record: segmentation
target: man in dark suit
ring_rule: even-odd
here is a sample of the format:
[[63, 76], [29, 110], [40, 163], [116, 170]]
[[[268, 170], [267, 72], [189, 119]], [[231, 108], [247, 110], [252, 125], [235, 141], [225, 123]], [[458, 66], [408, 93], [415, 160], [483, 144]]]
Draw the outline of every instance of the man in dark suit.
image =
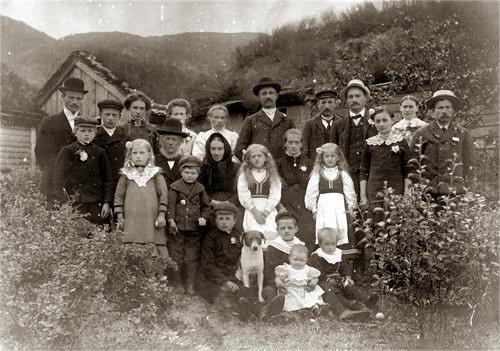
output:
[[252, 144], [261, 144], [267, 147], [274, 159], [278, 159], [284, 155], [284, 147], [282, 141], [283, 136], [286, 130], [296, 127], [293, 120], [277, 110], [276, 103], [281, 86], [270, 78], [266, 77], [260, 80], [253, 88], [253, 92], [259, 99], [263, 108], [256, 113], [246, 118], [241, 129], [235, 150], [235, 156], [242, 161], [242, 151]]
[[428, 191], [436, 197], [450, 193], [450, 185], [453, 185], [458, 193], [464, 193], [464, 187], [471, 186], [471, 172], [474, 150], [472, 138], [468, 130], [456, 124], [453, 120], [460, 101], [451, 90], [440, 90], [435, 92], [431, 98], [426, 101], [426, 107], [430, 109], [433, 120], [429, 125], [417, 130], [412, 139], [411, 150], [415, 152], [417, 160], [419, 151], [426, 157], [422, 159], [423, 171], [423, 176], [430, 180]]
[[58, 114], [46, 117], [42, 121], [38, 133], [35, 149], [35, 155], [38, 163], [41, 167], [43, 173], [42, 176], [41, 189], [42, 193], [46, 195], [48, 207], [52, 207], [56, 198], [53, 182], [53, 172], [54, 162], [59, 152], [63, 147], [77, 141], [73, 131], [75, 119], [81, 111], [84, 95], [88, 92], [84, 88], [84, 83], [80, 78], [70, 77], [64, 81], [63, 85], [58, 89], [61, 93], [64, 104], [64, 109]]
[[159, 153], [155, 155], [155, 162], [157, 166], [162, 168], [163, 172], [163, 175], [168, 186], [172, 183], [181, 178], [180, 171], [180, 160], [182, 156], [182, 146], [184, 139], [190, 135], [182, 130], [182, 124], [178, 119], [168, 118], [162, 125], [158, 125], [157, 130], [160, 139], [159, 143], [160, 147]]
[[126, 152], [125, 144], [127, 140], [127, 134], [123, 126], [117, 126], [118, 121], [119, 122], [124, 105], [120, 102], [115, 100], [103, 100], [97, 103], [102, 124], [98, 129], [94, 139], [94, 143], [105, 151], [110, 164], [112, 176], [112, 194], [114, 194], [119, 178], [119, 171], [124, 165], [125, 154]]
[[370, 114], [367, 105], [370, 95], [370, 91], [361, 80], [353, 79], [348, 84], [340, 93], [341, 98], [349, 109], [348, 115], [344, 116], [333, 123], [331, 137], [331, 141], [340, 147], [348, 163], [349, 169], [349, 173], [353, 181], [355, 190], [358, 196], [359, 202], [360, 190], [359, 169], [361, 161], [361, 156], [364, 144], [366, 139], [377, 134], [373, 121], [370, 118]]
[[316, 157], [316, 149], [322, 145], [331, 141], [331, 132], [333, 124], [335, 120], [335, 114], [334, 112], [337, 106], [337, 94], [334, 90], [326, 88], [318, 91], [315, 95], [317, 101], [317, 105], [320, 112], [315, 116], [305, 122], [302, 132], [303, 143], [302, 148], [302, 154], [308, 157], [312, 161], [314, 161]]

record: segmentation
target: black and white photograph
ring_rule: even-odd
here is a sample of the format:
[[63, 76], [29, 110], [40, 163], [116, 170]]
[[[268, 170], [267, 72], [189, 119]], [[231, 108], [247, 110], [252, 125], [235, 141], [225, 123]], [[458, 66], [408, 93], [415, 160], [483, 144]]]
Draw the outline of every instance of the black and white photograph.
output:
[[499, 158], [500, 0], [0, 0], [0, 350], [272, 350], [494, 350], [500, 345], [500, 239]]

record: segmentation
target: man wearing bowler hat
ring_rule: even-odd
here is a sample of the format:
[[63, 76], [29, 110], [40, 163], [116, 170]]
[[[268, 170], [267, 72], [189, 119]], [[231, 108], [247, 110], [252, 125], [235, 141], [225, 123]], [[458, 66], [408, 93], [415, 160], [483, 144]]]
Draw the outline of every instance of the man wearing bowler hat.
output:
[[84, 83], [82, 79], [71, 77], [65, 80], [63, 84], [59, 89], [64, 104], [64, 108], [60, 113], [46, 117], [42, 121], [38, 133], [35, 149], [35, 155], [38, 163], [41, 167], [42, 173], [41, 192], [47, 196], [47, 205], [51, 208], [56, 197], [53, 181], [53, 170], [55, 158], [63, 147], [77, 141], [73, 131], [75, 118], [81, 113], [83, 98], [87, 92], [84, 88]]
[[377, 132], [370, 117], [369, 110], [367, 106], [370, 95], [370, 91], [361, 80], [353, 79], [341, 91], [340, 96], [342, 100], [347, 106], [349, 110], [348, 114], [337, 120], [333, 124], [332, 128], [331, 141], [340, 147], [348, 163], [349, 169], [349, 173], [353, 181], [356, 193], [357, 193], [359, 202], [360, 190], [359, 169], [361, 161], [361, 156], [364, 144], [366, 139], [377, 134]]
[[159, 152], [155, 156], [155, 162], [157, 166], [162, 168], [163, 172], [163, 175], [168, 186], [175, 181], [181, 178], [180, 169], [180, 160], [182, 156], [182, 147], [184, 139], [190, 135], [182, 130], [182, 123], [180, 120], [173, 118], [168, 118], [163, 124], [157, 126], [157, 132], [159, 135]]
[[121, 118], [121, 113], [124, 107], [124, 105], [119, 101], [107, 99], [98, 102], [97, 104], [102, 124], [98, 129], [94, 139], [94, 143], [103, 149], [106, 153], [110, 164], [112, 176], [112, 193], [114, 194], [120, 175], [119, 176], [119, 171], [124, 165], [125, 153], [126, 151], [125, 144], [127, 140], [127, 134], [124, 127], [117, 125]]
[[253, 92], [259, 99], [263, 108], [256, 113], [246, 118], [241, 129], [235, 150], [235, 156], [242, 161], [242, 151], [252, 144], [261, 144], [267, 147], [272, 156], [276, 159], [282, 157], [284, 153], [284, 149], [282, 141], [285, 131], [295, 127], [293, 120], [277, 110], [276, 103], [281, 86], [271, 78], [265, 77], [260, 80], [253, 88]]
[[331, 142], [331, 133], [333, 124], [335, 120], [335, 110], [337, 106], [337, 94], [333, 89], [323, 88], [316, 92], [315, 96], [317, 100], [317, 105], [320, 112], [315, 116], [305, 122], [302, 132], [303, 141], [302, 150], [302, 154], [308, 157], [312, 161], [314, 161], [316, 156], [316, 148], [317, 148], [326, 143]]
[[430, 110], [433, 120], [429, 125], [417, 130], [412, 140], [411, 150], [415, 152], [417, 158], [419, 150], [425, 158], [422, 159], [423, 171], [423, 176], [430, 180], [429, 192], [436, 196], [444, 195], [450, 192], [450, 185], [453, 184], [457, 192], [464, 193], [464, 187], [471, 186], [471, 172], [474, 148], [470, 132], [466, 129], [458, 125], [454, 121], [455, 114], [460, 105], [460, 101], [451, 90], [438, 90], [426, 102], [426, 107]]

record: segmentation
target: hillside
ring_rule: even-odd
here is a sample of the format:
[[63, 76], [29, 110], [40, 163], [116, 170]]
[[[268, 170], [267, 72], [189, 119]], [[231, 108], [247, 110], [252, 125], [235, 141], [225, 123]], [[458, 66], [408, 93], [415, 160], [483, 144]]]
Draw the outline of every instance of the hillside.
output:
[[236, 47], [248, 44], [259, 35], [254, 33], [188, 33], [150, 37], [143, 37], [126, 33], [115, 32], [107, 33], [89, 33], [72, 35], [56, 40], [20, 22], [1, 15], [2, 40], [1, 44], [2, 62], [6, 67], [31, 84], [41, 87], [65, 59], [75, 50], [82, 50], [94, 55], [108, 68], [121, 79], [144, 91], [156, 101], [165, 103], [174, 97], [183, 96], [189, 99], [201, 98], [216, 95], [221, 91], [217, 79], [232, 63], [232, 54]]

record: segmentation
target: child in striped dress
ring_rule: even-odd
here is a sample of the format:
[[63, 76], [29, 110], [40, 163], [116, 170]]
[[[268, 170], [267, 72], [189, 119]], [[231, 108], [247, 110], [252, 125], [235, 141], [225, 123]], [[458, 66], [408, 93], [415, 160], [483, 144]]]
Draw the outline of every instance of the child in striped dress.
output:
[[275, 219], [277, 212], [276, 208], [280, 201], [281, 195], [281, 183], [274, 160], [265, 146], [258, 144], [251, 144], [244, 154], [242, 166], [240, 168], [237, 184], [238, 197], [241, 204], [245, 209], [243, 221], [243, 227], [244, 231], [256, 230], [263, 233], [267, 242], [277, 237], [277, 233]]

